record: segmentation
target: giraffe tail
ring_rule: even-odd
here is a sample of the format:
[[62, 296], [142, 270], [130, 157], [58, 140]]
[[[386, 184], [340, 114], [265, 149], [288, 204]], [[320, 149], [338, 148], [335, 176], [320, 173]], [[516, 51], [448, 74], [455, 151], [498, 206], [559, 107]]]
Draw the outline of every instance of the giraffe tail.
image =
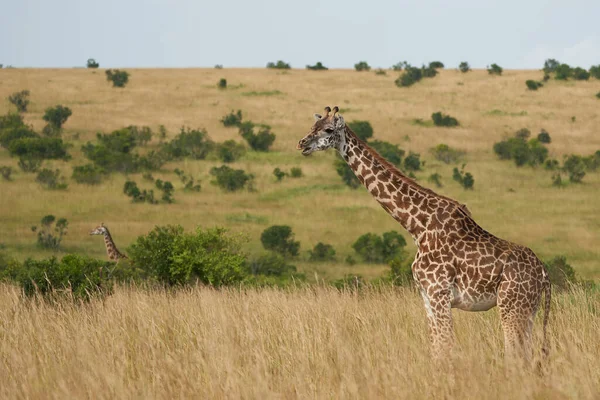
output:
[[549, 354], [549, 342], [547, 332], [547, 327], [549, 319], [550, 308], [551, 304], [551, 284], [549, 280], [545, 283], [544, 290], [544, 305], [543, 328], [543, 332], [542, 353], [545, 359]]

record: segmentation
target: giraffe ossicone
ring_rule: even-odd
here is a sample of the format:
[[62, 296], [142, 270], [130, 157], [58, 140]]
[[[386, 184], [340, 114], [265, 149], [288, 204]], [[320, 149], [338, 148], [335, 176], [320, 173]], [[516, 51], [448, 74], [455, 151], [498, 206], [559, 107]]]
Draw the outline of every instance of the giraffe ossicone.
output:
[[304, 156], [331, 148], [337, 149], [359, 180], [386, 211], [410, 233], [418, 249], [412, 267], [413, 278], [422, 295], [427, 313], [433, 355], [440, 358], [453, 346], [452, 308], [470, 311], [484, 311], [498, 305], [504, 335], [505, 353], [531, 357], [532, 328], [535, 315], [544, 295], [543, 354], [548, 353], [547, 328], [550, 308], [551, 288], [548, 274], [542, 262], [529, 248], [503, 240], [486, 231], [476, 223], [465, 205], [422, 186], [402, 173], [399, 169], [383, 158], [348, 127], [336, 106], [331, 114], [331, 107], [326, 107], [324, 115], [315, 114], [316, 120], [306, 136], [299, 141], [297, 147]]

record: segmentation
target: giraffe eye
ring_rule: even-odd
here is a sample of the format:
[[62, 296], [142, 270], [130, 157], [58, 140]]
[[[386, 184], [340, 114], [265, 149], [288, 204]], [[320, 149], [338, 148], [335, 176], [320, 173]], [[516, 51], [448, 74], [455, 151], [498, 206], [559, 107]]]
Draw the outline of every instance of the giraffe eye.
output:
[[325, 132], [331, 134], [329, 133], [333, 133], [333, 129], [332, 128], [329, 128], [325, 129]]

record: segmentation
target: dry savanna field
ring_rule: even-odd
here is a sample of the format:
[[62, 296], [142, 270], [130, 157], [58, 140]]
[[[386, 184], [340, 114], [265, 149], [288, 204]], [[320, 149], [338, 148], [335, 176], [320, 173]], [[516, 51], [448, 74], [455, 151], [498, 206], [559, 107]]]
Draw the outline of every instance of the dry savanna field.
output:
[[[212, 140], [243, 142], [236, 128], [225, 128], [219, 120], [231, 110], [242, 110], [244, 119], [270, 125], [277, 136], [271, 152], [249, 152], [232, 165], [255, 175], [255, 192], [225, 193], [211, 183], [210, 168], [223, 164], [215, 159], [167, 163], [154, 177], [175, 183], [174, 204], [134, 204], [122, 193], [125, 180], [134, 178], [143, 189], [152, 187], [138, 175], [114, 174], [99, 186], [80, 185], [70, 180], [68, 190], [44, 191], [32, 175], [21, 172], [7, 151], [0, 148], [0, 165], [13, 166], [13, 181], [0, 181], [0, 242], [3, 252], [19, 259], [49, 257], [55, 253], [38, 249], [32, 228], [46, 214], [68, 218], [69, 228], [58, 255], [76, 253], [105, 259], [103, 240], [87, 233], [104, 221], [121, 251], [156, 225], [180, 224], [186, 228], [222, 226], [247, 237], [246, 253], [261, 252], [260, 233], [272, 224], [290, 225], [301, 244], [301, 255], [291, 262], [307, 275], [307, 282], [284, 289], [231, 288], [219, 290], [198, 286], [175, 291], [117, 286], [114, 295], [84, 303], [24, 300], [16, 287], [0, 283], [0, 398], [369, 398], [459, 398], [600, 399], [600, 299], [597, 292], [578, 290], [554, 294], [550, 324], [551, 353], [540, 374], [533, 370], [504, 368], [501, 330], [496, 310], [482, 313], [454, 312], [457, 346], [451, 360], [440, 367], [429, 360], [425, 312], [420, 298], [411, 288], [369, 287], [360, 291], [337, 291], [322, 282], [354, 273], [372, 279], [389, 272], [389, 266], [344, 262], [359, 235], [397, 230], [406, 237], [411, 254], [415, 249], [405, 231], [361, 188], [353, 190], [343, 184], [333, 166], [333, 151], [302, 157], [295, 147], [313, 124], [313, 113], [337, 104], [346, 120], [369, 120], [375, 137], [420, 154], [426, 165], [415, 176], [429, 188], [428, 176], [439, 172], [444, 187], [434, 190], [468, 205], [477, 223], [497, 236], [528, 246], [544, 260], [563, 254], [581, 278], [600, 280], [600, 173], [587, 173], [582, 183], [553, 187], [550, 171], [499, 160], [492, 150], [493, 144], [526, 127], [535, 135], [543, 128], [551, 134], [550, 157], [560, 160], [567, 154], [589, 155], [600, 149], [599, 80], [558, 82], [552, 79], [537, 91], [526, 90], [526, 79], [542, 80], [542, 71], [504, 71], [503, 76], [492, 76], [482, 69], [463, 74], [450, 68], [409, 88], [396, 88], [397, 71], [378, 76], [372, 72], [245, 69], [129, 69], [130, 81], [124, 89], [112, 88], [101, 69], [1, 69], [0, 74], [0, 115], [15, 109], [5, 98], [18, 90], [29, 89], [31, 102], [24, 120], [39, 132], [45, 124], [41, 117], [47, 107], [63, 104], [74, 112], [64, 127], [63, 139], [72, 144], [70, 161], [45, 161], [70, 178], [73, 166], [87, 163], [80, 146], [105, 133], [131, 125], [167, 128], [170, 139], [184, 126], [206, 129]], [[474, 190], [465, 190], [452, 179], [452, 167], [435, 159], [429, 150], [440, 142], [464, 151], [465, 169], [475, 177]], [[338, 262], [310, 263], [306, 252], [319, 242], [334, 245]], [[460, 127], [442, 128], [413, 122], [417, 117], [427, 122], [437, 110], [458, 118]], [[173, 169], [179, 168], [202, 183], [201, 192], [185, 192]], [[301, 167], [304, 177], [277, 182], [272, 172], [275, 166], [287, 171], [292, 167]], [[539, 317], [534, 330], [536, 352], [540, 349], [541, 321]], [[228, 89], [216, 88], [220, 78], [228, 79]], [[143, 151], [158, 147], [157, 138]]]

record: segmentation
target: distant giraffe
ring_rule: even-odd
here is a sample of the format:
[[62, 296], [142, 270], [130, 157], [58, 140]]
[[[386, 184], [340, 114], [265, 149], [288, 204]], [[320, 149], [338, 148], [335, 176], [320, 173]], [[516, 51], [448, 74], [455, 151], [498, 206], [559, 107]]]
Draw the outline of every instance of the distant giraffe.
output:
[[298, 142], [297, 148], [306, 156], [314, 152], [335, 147], [361, 182], [386, 211], [409, 232], [418, 248], [412, 267], [413, 276], [424, 301], [429, 323], [433, 357], [442, 357], [453, 345], [452, 307], [470, 311], [484, 311], [498, 305], [507, 355], [518, 354], [529, 360], [531, 356], [531, 335], [534, 317], [540, 305], [542, 294], [545, 294], [542, 353], [547, 354], [548, 346], [546, 333], [549, 315], [551, 289], [548, 274], [543, 264], [530, 249], [499, 238], [481, 228], [472, 218], [466, 206], [423, 187], [405, 175], [360, 139], [346, 124], [337, 107], [332, 110], [326, 106], [324, 115], [315, 114], [316, 121], [306, 136]]
[[118, 263], [120, 259], [127, 259], [128, 257], [124, 254], [119, 251], [116, 246], [107, 227], [102, 222], [101, 225], [96, 228], [90, 232], [90, 235], [103, 235], [108, 256], [109, 260], [113, 261]]

